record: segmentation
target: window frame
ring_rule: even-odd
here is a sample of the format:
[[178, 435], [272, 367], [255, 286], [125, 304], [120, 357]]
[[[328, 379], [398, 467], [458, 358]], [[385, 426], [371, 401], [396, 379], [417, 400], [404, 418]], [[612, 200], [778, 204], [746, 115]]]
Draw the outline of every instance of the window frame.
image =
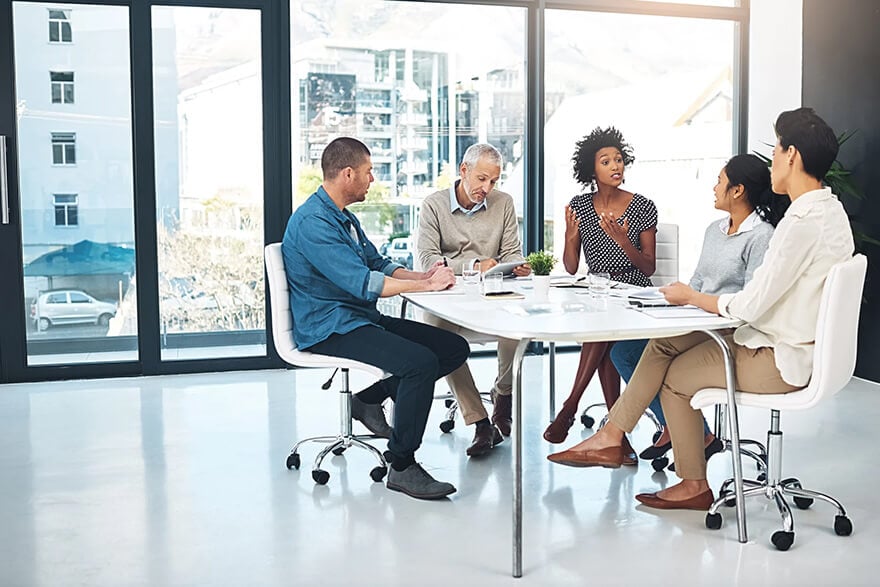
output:
[[[72, 25], [70, 16], [72, 11], [69, 9], [47, 8], [48, 18], [48, 42], [51, 44], [73, 44]], [[53, 32], [53, 28], [57, 29], [58, 40], [52, 40]], [[62, 13], [63, 19], [52, 15], [57, 12]], [[67, 37], [65, 40], [65, 29], [66, 28]]]
[[[55, 220], [54, 228], [79, 227], [79, 193], [53, 193], [53, 209]], [[59, 213], [63, 213], [64, 223], [58, 223]], [[71, 198], [71, 201], [59, 201], [59, 199], [66, 197]], [[74, 218], [71, 223], [71, 216]]]
[[[75, 72], [71, 71], [50, 71], [50, 100], [52, 104], [75, 104]], [[70, 79], [53, 79], [53, 77], [59, 76], [68, 76], [69, 74]], [[58, 92], [58, 100], [55, 99], [56, 87]], [[67, 97], [68, 89], [70, 93], [69, 100]]]
[[[77, 165], [76, 141], [76, 132], [51, 132], [52, 158], [52, 166], [57, 167], [71, 167]], [[56, 159], [56, 147], [60, 147], [60, 161]]]

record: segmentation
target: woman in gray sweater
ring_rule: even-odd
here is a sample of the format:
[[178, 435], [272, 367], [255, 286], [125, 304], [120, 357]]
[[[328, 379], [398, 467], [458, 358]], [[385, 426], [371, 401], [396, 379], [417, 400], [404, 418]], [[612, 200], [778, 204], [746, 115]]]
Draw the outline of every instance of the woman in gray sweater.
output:
[[[698, 291], [715, 295], [741, 291], [762, 261], [775, 227], [782, 218], [790, 203], [790, 199], [774, 195], [770, 188], [770, 172], [766, 164], [753, 154], [735, 155], [719, 173], [718, 182], [714, 188], [715, 208], [728, 213], [728, 217], [720, 221], [714, 221], [706, 228], [700, 259], [688, 285]], [[616, 342], [611, 351], [611, 359], [622, 378], [628, 383], [647, 344], [647, 339]], [[655, 397], [649, 407], [665, 430], [652, 445], [638, 455], [649, 460], [661, 457], [672, 447], [659, 398]], [[704, 420], [706, 459], [724, 447], [713, 435]]]

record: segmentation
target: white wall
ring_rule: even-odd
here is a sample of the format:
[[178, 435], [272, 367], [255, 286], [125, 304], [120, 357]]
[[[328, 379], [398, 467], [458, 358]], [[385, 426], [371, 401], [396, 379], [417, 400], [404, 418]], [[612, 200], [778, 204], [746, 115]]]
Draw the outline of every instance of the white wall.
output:
[[751, 0], [750, 9], [751, 13], [750, 44], [748, 141], [748, 152], [758, 151], [769, 155], [775, 140], [772, 125], [780, 112], [801, 106], [802, 94], [802, 66], [803, 0]]

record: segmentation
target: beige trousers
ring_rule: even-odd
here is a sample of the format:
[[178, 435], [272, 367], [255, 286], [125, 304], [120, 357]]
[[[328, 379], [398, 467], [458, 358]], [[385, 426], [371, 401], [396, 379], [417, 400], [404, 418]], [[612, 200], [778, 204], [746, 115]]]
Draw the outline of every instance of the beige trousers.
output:
[[[488, 417], [487, 413], [480, 396], [467, 362], [445, 377], [458, 404], [459, 410], [464, 421], [468, 425]], [[512, 364], [518, 342], [514, 340], [497, 338], [498, 371], [492, 391], [493, 395], [510, 395], [512, 388]], [[430, 314], [425, 313], [422, 320], [426, 323], [459, 334], [466, 339], [477, 338], [484, 338], [484, 335], [454, 324]]]
[[[710, 387], [726, 388], [723, 354], [718, 344], [703, 333], [696, 332], [677, 337], [650, 340], [625, 391], [609, 413], [609, 420], [624, 431], [630, 432], [652, 399], [659, 391], [672, 442], [677, 475], [683, 479], [699, 480], [706, 479], [706, 468], [702, 414], [690, 406], [690, 399], [699, 390]], [[777, 394], [790, 392], [800, 388], [789, 385], [782, 378], [775, 364], [774, 350], [769, 347], [751, 349], [734, 343], [732, 329], [721, 332], [733, 353], [738, 390], [753, 393]]]

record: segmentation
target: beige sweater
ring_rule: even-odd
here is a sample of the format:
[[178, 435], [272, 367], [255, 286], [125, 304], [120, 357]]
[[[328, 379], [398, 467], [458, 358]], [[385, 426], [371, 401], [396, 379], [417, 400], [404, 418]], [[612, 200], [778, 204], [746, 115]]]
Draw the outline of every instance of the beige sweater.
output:
[[487, 195], [485, 208], [468, 215], [458, 210], [451, 212], [450, 189], [445, 189], [429, 195], [424, 201], [421, 208], [419, 233], [417, 241], [417, 253], [422, 269], [427, 269], [444, 256], [455, 274], [461, 274], [462, 267], [474, 259], [499, 258], [500, 263], [523, 260], [522, 249], [516, 215], [512, 197], [506, 193], [494, 190]]

